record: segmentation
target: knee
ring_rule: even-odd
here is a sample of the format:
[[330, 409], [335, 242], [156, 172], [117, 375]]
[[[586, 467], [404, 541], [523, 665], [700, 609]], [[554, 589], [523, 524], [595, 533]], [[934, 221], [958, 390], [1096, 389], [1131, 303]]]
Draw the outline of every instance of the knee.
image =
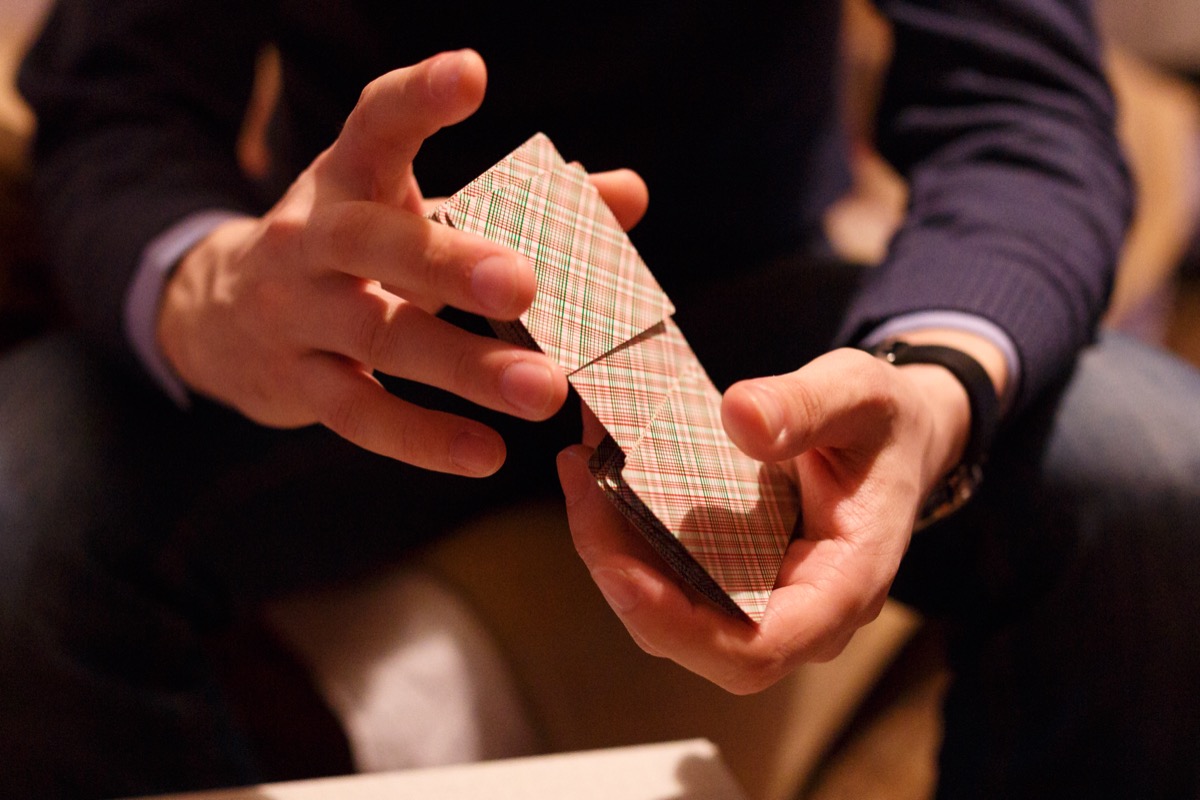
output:
[[1121, 335], [1106, 335], [1098, 345], [1084, 354], [1056, 410], [1043, 462], [1047, 475], [1054, 484], [1072, 488], [1074, 494], [1123, 502], [1139, 513], [1163, 507], [1196, 510], [1200, 501], [1200, 416], [1195, 412], [1200, 398], [1200, 371], [1174, 357]]
[[131, 492], [137, 477], [154, 471], [152, 450], [170, 448], [170, 442], [153, 443], [156, 405], [167, 406], [68, 335], [59, 333], [28, 342], [0, 358], [0, 529], [36, 532], [65, 531], [100, 525], [120, 508], [136, 514], [136, 502]]

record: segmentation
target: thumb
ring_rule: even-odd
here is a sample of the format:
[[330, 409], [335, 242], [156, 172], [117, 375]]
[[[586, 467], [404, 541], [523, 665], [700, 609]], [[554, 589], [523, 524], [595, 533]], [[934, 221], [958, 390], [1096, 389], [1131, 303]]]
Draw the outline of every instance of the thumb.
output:
[[824, 355], [798, 370], [788, 374], [742, 381], [727, 389], [722, 402], [722, 421], [731, 440], [748, 455], [761, 461], [784, 461], [815, 447], [858, 448], [875, 442], [887, 432], [886, 420], [895, 401], [885, 364], [866, 353], [851, 349], [841, 349]]
[[366, 86], [337, 140], [322, 156], [318, 163], [318, 184], [328, 200], [363, 199], [399, 204], [415, 184], [412, 177], [412, 162], [424, 140], [443, 127], [457, 123], [474, 113], [482, 101], [486, 85], [486, 68], [480, 55], [471, 49], [442, 53], [412, 66], [387, 73]]

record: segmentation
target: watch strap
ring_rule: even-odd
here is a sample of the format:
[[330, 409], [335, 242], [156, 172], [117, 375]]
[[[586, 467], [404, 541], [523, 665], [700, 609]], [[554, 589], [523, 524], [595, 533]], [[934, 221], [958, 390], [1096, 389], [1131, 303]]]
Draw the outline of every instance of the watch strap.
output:
[[999, 425], [999, 401], [991, 378], [979, 362], [962, 350], [940, 345], [915, 345], [904, 341], [892, 340], [870, 349], [871, 354], [897, 366], [912, 364], [935, 364], [949, 370], [966, 390], [970, 412], [970, 426], [968, 440], [961, 460], [933, 490], [923, 505], [916, 526], [917, 530], [953, 513], [970, 499], [982, 480], [983, 466]]

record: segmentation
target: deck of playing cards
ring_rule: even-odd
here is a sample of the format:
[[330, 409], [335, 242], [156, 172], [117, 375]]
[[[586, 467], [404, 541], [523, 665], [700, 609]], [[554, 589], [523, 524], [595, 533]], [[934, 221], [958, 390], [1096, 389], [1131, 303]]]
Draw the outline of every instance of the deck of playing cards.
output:
[[494, 322], [499, 337], [542, 350], [562, 367], [574, 389], [608, 432], [589, 466], [608, 497], [687, 583], [732, 614], [760, 620], [800, 513], [796, 487], [779, 466], [754, 461], [730, 443], [721, 423], [719, 395], [671, 316], [675, 309], [580, 166], [565, 163], [546, 136], [538, 134], [442, 204], [431, 215], [436, 221], [491, 239], [521, 253], [534, 266], [539, 284], [535, 301], [518, 322]]

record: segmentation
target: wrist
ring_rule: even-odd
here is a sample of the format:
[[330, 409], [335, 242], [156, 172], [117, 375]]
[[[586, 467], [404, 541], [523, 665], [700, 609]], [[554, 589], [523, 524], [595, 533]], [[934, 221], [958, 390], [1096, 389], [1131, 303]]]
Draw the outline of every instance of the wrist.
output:
[[178, 265], [181, 257], [223, 223], [244, 215], [223, 208], [198, 211], [184, 217], [157, 235], [146, 245], [127, 289], [124, 301], [122, 323], [127, 340], [147, 373], [178, 406], [185, 408], [189, 403], [188, 391], [166, 358], [159, 343], [158, 324], [166, 286]]
[[927, 410], [932, 428], [923, 465], [921, 486], [926, 493], [962, 460], [970, 434], [970, 404], [965, 388], [946, 368], [932, 364], [913, 363], [897, 366], [898, 372], [918, 394]]
[[926, 328], [907, 332], [887, 339], [880, 343], [880, 347], [892, 342], [901, 340], [911, 345], [928, 345], [948, 347], [962, 352], [974, 359], [983, 368], [991, 382], [997, 398], [1005, 398], [1010, 380], [1008, 358], [991, 340], [963, 330], [948, 328]]
[[[915, 344], [905, 341], [892, 341], [873, 348], [873, 354], [906, 371], [906, 376], [920, 387], [931, 411], [933, 424], [932, 451], [941, 457], [926, 458], [944, 478], [934, 484], [918, 516], [918, 529], [955, 511], [971, 497], [982, 478], [982, 469], [999, 421], [999, 400], [995, 379], [974, 356], [962, 350], [942, 344]], [[965, 425], [963, 412], [964, 398], [966, 407]]]
[[253, 218], [239, 217], [222, 223], [182, 254], [164, 285], [157, 313], [155, 336], [158, 349], [167, 365], [190, 390], [203, 392], [205, 388], [197, 384], [195, 365], [197, 356], [194, 352], [198, 337], [197, 330], [212, 306], [229, 288], [222, 283], [222, 266], [228, 259], [228, 254], [254, 225]]

